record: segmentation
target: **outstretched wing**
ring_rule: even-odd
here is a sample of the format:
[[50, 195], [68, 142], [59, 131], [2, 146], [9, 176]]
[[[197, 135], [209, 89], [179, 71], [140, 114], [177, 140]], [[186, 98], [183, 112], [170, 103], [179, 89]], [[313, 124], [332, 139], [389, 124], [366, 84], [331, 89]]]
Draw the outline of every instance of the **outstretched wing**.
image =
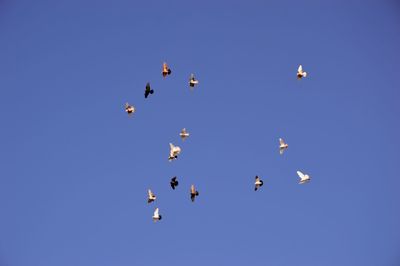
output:
[[281, 138], [279, 138], [279, 141], [280, 145], [284, 145], [285, 143], [283, 139]]
[[191, 188], [190, 190], [192, 195], [194, 195], [196, 191], [195, 192], [195, 188], [193, 184], [192, 183]]
[[300, 73], [304, 70], [302, 70], [302, 65], [299, 65], [298, 70], [299, 74]]
[[156, 208], [154, 212], [154, 217], [158, 217], [159, 215], [159, 208]]
[[305, 176], [301, 171], [297, 171], [298, 176], [302, 179], [306, 178], [305, 177]]
[[150, 199], [153, 195], [152, 191], [149, 189], [148, 190], [148, 195]]
[[146, 91], [150, 91], [151, 89], [150, 84], [151, 83], [147, 82], [146, 87]]

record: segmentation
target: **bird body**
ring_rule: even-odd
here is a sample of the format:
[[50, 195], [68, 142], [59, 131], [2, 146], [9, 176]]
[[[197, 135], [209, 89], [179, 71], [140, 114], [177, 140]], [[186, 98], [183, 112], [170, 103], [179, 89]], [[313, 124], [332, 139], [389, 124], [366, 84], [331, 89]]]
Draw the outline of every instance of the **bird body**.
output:
[[193, 202], [195, 201], [195, 197], [199, 195], [199, 192], [196, 190], [194, 185], [192, 183], [190, 190], [191, 201]]
[[148, 190], [148, 203], [150, 203], [156, 200], [156, 197], [154, 193], [149, 189]]
[[189, 135], [189, 132], [186, 131], [186, 128], [183, 128], [180, 133], [180, 137], [181, 137], [183, 141], [188, 137], [189, 137], [190, 133]]
[[153, 94], [154, 92], [153, 88], [152, 90], [150, 84], [149, 82], [146, 84], [145, 91], [144, 95], [146, 99], [149, 95], [149, 94]]
[[162, 74], [164, 78], [168, 75], [172, 74], [171, 73], [171, 69], [168, 67], [167, 63], [164, 62], [163, 65], [162, 70]]
[[255, 191], [256, 191], [263, 185], [263, 181], [258, 177], [260, 176], [256, 176], [255, 179], [255, 184], [254, 182], [255, 186]]
[[174, 191], [177, 186], [178, 186], [179, 182], [177, 181], [177, 177], [175, 176], [171, 179], [170, 184], [171, 186]]
[[130, 105], [128, 104], [130, 103], [126, 103], [125, 106], [125, 110], [128, 115], [130, 115], [134, 113], [135, 111], [135, 110], [134, 106]]
[[154, 222], [158, 221], [162, 219], [162, 217], [159, 213], [159, 208], [156, 208], [155, 210], [152, 218]]
[[299, 184], [303, 184], [308, 182], [312, 179], [311, 178], [309, 175], [305, 174], [304, 175], [301, 171], [297, 171], [297, 173], [300, 178]]
[[279, 150], [281, 155], [283, 154], [284, 150], [286, 150], [288, 148], [288, 144], [284, 142], [285, 141], [281, 138], [279, 138], [279, 144], [280, 142]]
[[189, 81], [189, 84], [191, 88], [192, 88], [200, 82], [194, 77], [194, 74], [191, 74]]
[[168, 161], [171, 161], [178, 158], [179, 153], [180, 155], [181, 149], [181, 148], [177, 146], [174, 146], [171, 142], [170, 144], [170, 154], [168, 159], [170, 160]]
[[302, 66], [303, 65], [299, 65], [297, 73], [297, 77], [298, 79], [302, 79], [302, 78], [307, 76], [307, 72], [303, 71]]

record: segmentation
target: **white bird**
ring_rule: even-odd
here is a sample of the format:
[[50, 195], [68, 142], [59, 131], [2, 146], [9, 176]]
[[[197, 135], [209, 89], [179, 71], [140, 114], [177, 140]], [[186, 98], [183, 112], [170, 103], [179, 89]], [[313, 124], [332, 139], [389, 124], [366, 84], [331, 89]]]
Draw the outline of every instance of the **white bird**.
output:
[[288, 144], [284, 142], [285, 141], [281, 138], [279, 138], [279, 144], [280, 142], [279, 150], [281, 155], [283, 154], [284, 150], [286, 150], [288, 148]]
[[192, 88], [200, 82], [194, 77], [194, 74], [191, 74], [189, 81], [189, 84], [191, 88]]
[[180, 137], [181, 137], [183, 141], [188, 137], [189, 137], [190, 133], [189, 135], [189, 132], [186, 131], [186, 128], [183, 128], [180, 133]]
[[159, 213], [159, 208], [156, 208], [154, 212], [153, 217], [152, 217], [154, 222], [158, 221], [162, 219], [162, 217]]
[[302, 66], [303, 65], [299, 65], [297, 73], [297, 78], [300, 79], [307, 76], [307, 72], [303, 71]]
[[168, 160], [171, 161], [178, 158], [179, 153], [180, 155], [181, 149], [181, 148], [177, 146], [175, 146], [171, 143], [169, 143], [170, 147], [170, 154]]
[[255, 178], [255, 191], [256, 191], [263, 185], [263, 181], [257, 176]]
[[195, 198], [195, 197], [199, 195], [199, 192], [196, 190], [194, 185], [192, 184], [190, 189], [191, 201], [194, 202]]
[[171, 69], [168, 67], [167, 63], [164, 62], [162, 68], [162, 74], [164, 78], [168, 75], [172, 74], [171, 73]]
[[154, 193], [149, 189], [148, 190], [148, 203], [150, 203], [156, 200], [156, 197]]
[[130, 105], [128, 104], [130, 103], [126, 103], [125, 106], [125, 110], [128, 114], [129, 115], [133, 114], [135, 111], [135, 110], [134, 106]]
[[312, 179], [311, 178], [309, 175], [305, 174], [304, 175], [301, 171], [297, 171], [298, 176], [300, 177], [300, 181], [299, 184], [303, 184], [308, 182]]

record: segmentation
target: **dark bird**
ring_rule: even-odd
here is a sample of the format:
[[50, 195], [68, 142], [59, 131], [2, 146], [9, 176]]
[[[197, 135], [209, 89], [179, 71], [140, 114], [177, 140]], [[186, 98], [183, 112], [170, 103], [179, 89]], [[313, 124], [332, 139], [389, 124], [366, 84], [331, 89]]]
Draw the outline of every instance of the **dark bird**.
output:
[[146, 85], [145, 91], [144, 95], [146, 99], [149, 95], [149, 94], [153, 94], [154, 92], [155, 91], [151, 89], [149, 81]]
[[263, 185], [263, 181], [257, 176], [255, 178], [255, 191], [256, 191]]
[[190, 193], [192, 202], [194, 202], [195, 198], [195, 197], [199, 195], [199, 192], [196, 190], [194, 185], [191, 185]]
[[175, 187], [177, 187], [179, 183], [177, 180], [177, 177], [175, 176], [171, 179], [170, 184], [173, 190], [174, 189], [175, 191]]

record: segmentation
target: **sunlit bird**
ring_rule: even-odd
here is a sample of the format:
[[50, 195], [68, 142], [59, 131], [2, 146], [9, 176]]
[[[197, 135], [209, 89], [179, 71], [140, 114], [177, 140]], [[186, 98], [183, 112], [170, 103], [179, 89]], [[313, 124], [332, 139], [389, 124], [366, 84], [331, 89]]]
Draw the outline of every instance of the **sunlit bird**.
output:
[[158, 221], [162, 219], [162, 217], [159, 213], [159, 208], [156, 208], [155, 210], [152, 218], [154, 222]]
[[196, 190], [194, 185], [192, 183], [190, 190], [191, 201], [193, 202], [195, 201], [195, 197], [199, 195], [199, 192]]
[[146, 99], [149, 95], [149, 94], [153, 94], [154, 92], [153, 88], [152, 90], [150, 84], [149, 82], [146, 84], [145, 91], [144, 95]]
[[183, 141], [188, 137], [189, 137], [190, 133], [189, 135], [189, 132], [186, 131], [186, 128], [183, 128], [180, 133], [180, 137], [181, 137]]
[[299, 184], [303, 184], [308, 182], [312, 179], [311, 178], [309, 175], [305, 174], [304, 175], [301, 171], [297, 171], [297, 173], [300, 178]]
[[148, 203], [150, 203], [156, 200], [156, 197], [154, 193], [149, 189], [148, 190]]
[[307, 72], [303, 71], [302, 66], [303, 65], [299, 65], [297, 73], [297, 77], [298, 79], [302, 79], [302, 78], [307, 76]]
[[164, 62], [162, 68], [162, 73], [163, 77], [167, 77], [166, 76], [171, 74], [171, 70], [168, 66], [167, 63]]
[[200, 82], [194, 77], [194, 74], [191, 74], [189, 81], [189, 84], [191, 88], [192, 88]]
[[255, 186], [255, 191], [256, 191], [263, 185], [263, 181], [258, 177], [260, 176], [256, 176], [255, 179], [255, 184], [254, 182]]
[[173, 190], [175, 190], [175, 189], [179, 184], [179, 183], [176, 176], [175, 176], [171, 179], [170, 184]]
[[168, 160], [171, 161], [178, 158], [179, 153], [180, 155], [181, 149], [181, 148], [177, 146], [175, 146], [171, 143], [169, 144], [170, 146], [170, 154]]
[[134, 113], [135, 111], [135, 110], [134, 106], [130, 105], [128, 104], [130, 103], [126, 103], [125, 106], [125, 110], [127, 114], [128, 112], [128, 115], [130, 115]]
[[288, 144], [284, 142], [285, 141], [281, 138], [279, 138], [279, 144], [280, 142], [279, 149], [281, 155], [282, 155], [285, 149], [286, 150], [288, 148]]

